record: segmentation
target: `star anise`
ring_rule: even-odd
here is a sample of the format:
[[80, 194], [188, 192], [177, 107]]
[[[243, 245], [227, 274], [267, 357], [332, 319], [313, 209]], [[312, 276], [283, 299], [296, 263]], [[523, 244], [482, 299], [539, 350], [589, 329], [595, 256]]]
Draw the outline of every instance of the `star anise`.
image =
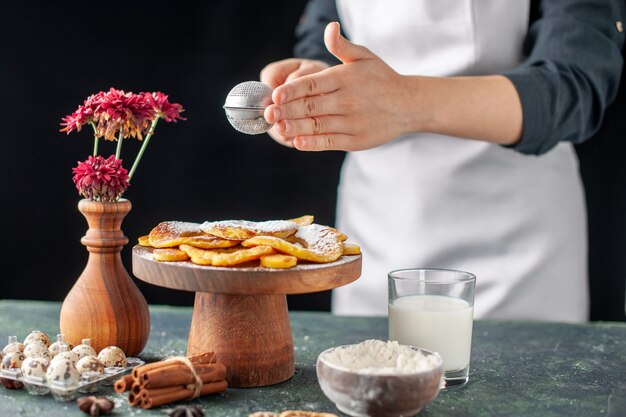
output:
[[204, 413], [202, 409], [196, 406], [177, 406], [168, 413], [168, 417], [204, 417]]
[[104, 397], [87, 396], [79, 398], [76, 402], [80, 410], [92, 416], [106, 415], [110, 413], [114, 407], [114, 402]]

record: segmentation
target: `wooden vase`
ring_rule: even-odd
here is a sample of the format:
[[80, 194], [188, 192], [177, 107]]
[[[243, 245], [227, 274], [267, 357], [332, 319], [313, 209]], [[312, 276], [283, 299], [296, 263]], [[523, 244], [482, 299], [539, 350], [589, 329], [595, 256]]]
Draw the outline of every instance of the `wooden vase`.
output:
[[130, 201], [121, 198], [118, 202], [100, 202], [84, 199], [78, 203], [78, 208], [87, 220], [89, 228], [80, 242], [88, 248], [89, 256], [86, 267], [64, 300], [60, 316], [60, 330], [68, 341], [74, 345], [80, 344], [83, 338], [89, 338], [93, 347], [98, 352], [106, 346], [118, 346], [129, 356], [135, 356], [141, 352], [148, 339], [150, 327], [149, 309], [146, 301], [126, 270], [121, 259], [121, 250], [128, 240], [121, 230], [121, 223], [132, 207]]

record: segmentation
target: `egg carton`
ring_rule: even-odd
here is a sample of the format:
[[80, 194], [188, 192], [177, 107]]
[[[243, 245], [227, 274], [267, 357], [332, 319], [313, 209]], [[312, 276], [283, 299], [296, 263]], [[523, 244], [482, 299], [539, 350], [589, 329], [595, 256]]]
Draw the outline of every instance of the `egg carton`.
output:
[[[6, 380], [13, 381], [13, 385], [17, 388], [21, 383], [31, 395], [45, 395], [50, 394], [58, 401], [69, 401], [75, 399], [81, 394], [90, 394], [98, 391], [102, 385], [112, 385], [122, 375], [136, 367], [144, 364], [145, 362], [138, 358], [128, 357], [126, 367], [115, 367], [105, 368], [103, 373], [93, 372], [84, 372], [77, 383], [69, 383], [61, 381], [53, 381], [49, 382], [44, 378], [40, 377], [24, 376], [19, 368], [13, 369], [6, 369], [0, 370], [0, 380]], [[4, 385], [8, 381], [2, 381]]]

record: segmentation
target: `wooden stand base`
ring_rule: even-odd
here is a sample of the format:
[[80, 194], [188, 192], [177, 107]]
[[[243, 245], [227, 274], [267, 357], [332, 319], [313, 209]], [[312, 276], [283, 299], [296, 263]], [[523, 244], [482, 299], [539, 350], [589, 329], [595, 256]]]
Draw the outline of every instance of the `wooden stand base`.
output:
[[295, 371], [294, 360], [294, 349], [285, 295], [243, 295], [217, 294], [198, 292], [195, 297], [195, 303], [188, 344], [188, 355], [210, 351], [217, 352], [217, 360], [227, 367], [227, 382], [230, 387], [253, 387], [270, 385], [282, 382], [292, 377]]
[[133, 250], [133, 272], [139, 278], [147, 282], [164, 287], [195, 292], [195, 303], [188, 344], [188, 354], [215, 352], [218, 361], [227, 367], [227, 382], [230, 387], [255, 387], [277, 384], [294, 376], [294, 346], [290, 327], [286, 294], [302, 294], [332, 289], [353, 282], [361, 275], [361, 255], [343, 256], [337, 261], [326, 264], [303, 264], [287, 269], [270, 269], [259, 267], [239, 267], [235, 268], [200, 266], [187, 262], [158, 262], [153, 259], [151, 248], [135, 246]]

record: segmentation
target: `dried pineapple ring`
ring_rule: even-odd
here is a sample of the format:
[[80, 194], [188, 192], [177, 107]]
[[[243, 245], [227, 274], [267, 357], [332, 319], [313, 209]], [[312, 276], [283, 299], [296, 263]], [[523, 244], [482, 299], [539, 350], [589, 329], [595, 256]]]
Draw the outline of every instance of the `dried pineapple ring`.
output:
[[153, 228], [149, 234], [149, 240], [151, 245], [155, 247], [169, 247], [178, 245], [177, 241], [184, 237], [197, 236], [204, 234], [197, 223], [177, 221], [163, 221]]
[[258, 259], [262, 256], [274, 253], [274, 250], [268, 246], [259, 246], [253, 248], [243, 249], [230, 253], [217, 253], [213, 259], [213, 266], [230, 266], [254, 260]]
[[179, 249], [186, 253], [190, 258], [191, 262], [196, 264], [203, 265], [212, 265], [212, 257], [211, 257], [205, 253], [209, 252], [213, 253], [215, 251], [210, 251], [198, 248], [188, 245], [183, 244], [179, 246]]
[[332, 228], [315, 224], [299, 227], [295, 237], [306, 248], [279, 238], [270, 236], [257, 236], [246, 240], [241, 243], [243, 247], [251, 247], [261, 245], [265, 245], [273, 247], [277, 251], [291, 255], [303, 260], [321, 263], [325, 263], [334, 261], [342, 255], [343, 248], [339, 233]]
[[225, 248], [232, 247], [238, 245], [241, 241], [233, 240], [229, 240], [209, 235], [202, 235], [198, 236], [194, 236], [190, 237], [182, 238], [180, 244], [186, 244], [195, 247], [203, 249], [208, 249]]
[[196, 248], [192, 246], [183, 244], [179, 248], [190, 256], [192, 262], [201, 265], [224, 266], [231, 266], [258, 259], [262, 256], [273, 253], [273, 249], [268, 246], [258, 246], [245, 249], [240, 247], [223, 249], [209, 250]]
[[342, 255], [357, 255], [361, 253], [361, 251], [360, 246], [355, 244], [343, 242], [343, 251]]
[[289, 255], [277, 254], [270, 255], [265, 255], [260, 258], [260, 265], [263, 267], [275, 269], [284, 269], [294, 267], [297, 263], [297, 257]]
[[290, 219], [288, 220], [295, 223], [299, 226], [306, 226], [312, 224], [314, 221], [314, 216], [310, 215], [304, 215], [299, 217]]
[[[295, 218], [289, 219], [289, 221], [296, 223], [299, 227], [302, 226], [306, 226], [310, 225], [314, 223], [314, 216], [310, 215], [305, 215]], [[348, 236], [342, 232], [336, 229], [329, 226], [325, 226], [336, 232], [339, 236], [339, 240], [344, 241], [348, 239]], [[289, 240], [291, 239], [286, 239]]]
[[150, 245], [149, 240], [149, 236], [147, 235], [143, 236], [140, 236], [138, 239], [138, 244], [145, 247], [150, 247], [153, 245]]
[[228, 253], [243, 249], [240, 246], [236, 247], [217, 249], [207, 250], [199, 248], [194, 247], [190, 245], [183, 244], [178, 248], [188, 254], [192, 262], [201, 265], [212, 265], [212, 260], [214, 255], [218, 253]]
[[179, 249], [171, 248], [158, 248], [153, 250], [152, 255], [153, 253], [153, 258], [157, 261], [166, 262], [185, 261], [189, 259], [189, 256], [183, 251]]
[[348, 236], [344, 233], [336, 229], [329, 226], [328, 226], [331, 230], [338, 234], [338, 239], [343, 242], [347, 240], [348, 238]]
[[291, 221], [279, 220], [261, 222], [257, 222], [240, 220], [229, 220], [225, 221], [206, 222], [201, 225], [201, 229], [208, 234], [216, 236], [224, 239], [239, 240], [243, 240], [258, 236], [263, 236], [286, 237], [296, 232], [298, 228], [297, 224]]
[[167, 221], [158, 224], [149, 234], [149, 242], [151, 246], [158, 248], [175, 247], [185, 243], [204, 248], [214, 248], [234, 246], [238, 243], [223, 239], [213, 236], [207, 235], [200, 229], [200, 225], [196, 223], [175, 221]]

